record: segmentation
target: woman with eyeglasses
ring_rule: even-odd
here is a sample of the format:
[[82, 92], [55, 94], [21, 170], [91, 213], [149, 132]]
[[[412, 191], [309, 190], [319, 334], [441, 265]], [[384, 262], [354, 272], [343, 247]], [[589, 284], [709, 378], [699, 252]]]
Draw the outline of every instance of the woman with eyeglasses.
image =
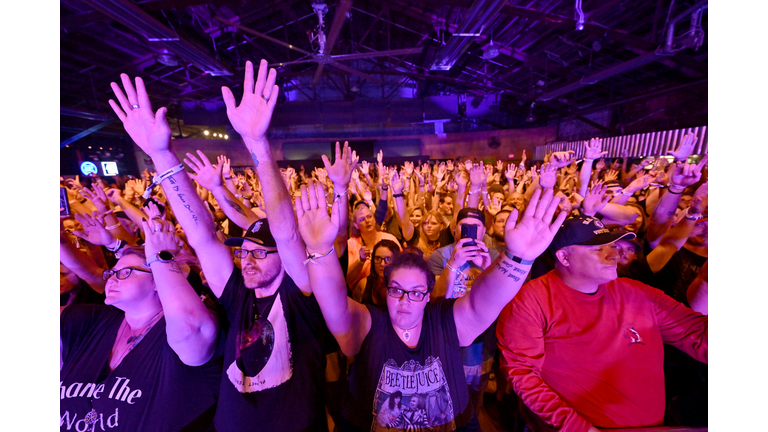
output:
[[381, 240], [374, 246], [373, 253], [373, 265], [371, 273], [368, 277], [359, 282], [353, 294], [353, 298], [361, 303], [382, 306], [386, 306], [386, 286], [384, 282], [384, 270], [400, 252], [400, 248], [395, 242], [388, 240]]
[[430, 296], [435, 284], [435, 277], [424, 259], [417, 254], [401, 253], [384, 269], [384, 281], [387, 287], [386, 309], [359, 303], [347, 296], [344, 277], [332, 247], [340, 225], [338, 204], [333, 205], [329, 217], [323, 188], [312, 181], [302, 187], [300, 200], [296, 205], [300, 233], [307, 247], [309, 280], [328, 327], [345, 355], [355, 357], [349, 381], [349, 390], [338, 426], [341, 431], [392, 430], [380, 424], [378, 417], [386, 413], [385, 403], [397, 392], [410, 401], [414, 414], [434, 391], [445, 394], [442, 416], [418, 416], [418, 425], [409, 423], [408, 419], [394, 430], [407, 430], [413, 427], [441, 431], [480, 430], [472, 411], [461, 356], [461, 347], [470, 345], [498, 316], [502, 309], [520, 289], [534, 259], [545, 250], [565, 218], [565, 213], [553, 218], [557, 205], [551, 190], [534, 192], [522, 218], [518, 223], [516, 210], [509, 216], [505, 229], [505, 252], [477, 278], [469, 294], [458, 299], [441, 299], [430, 303]]
[[[214, 357], [219, 333], [219, 324], [215, 313], [207, 308], [187, 281], [185, 272], [177, 261], [180, 250], [173, 225], [158, 218], [142, 224], [147, 239], [144, 247], [124, 248], [116, 266], [103, 272], [106, 299], [103, 305], [70, 305], [62, 310], [60, 320], [61, 361], [60, 366], [60, 396], [61, 430], [169, 431], [190, 430], [206, 430], [212, 421], [213, 409], [218, 393], [221, 365]], [[99, 224], [97, 220], [88, 219], [90, 223]]]

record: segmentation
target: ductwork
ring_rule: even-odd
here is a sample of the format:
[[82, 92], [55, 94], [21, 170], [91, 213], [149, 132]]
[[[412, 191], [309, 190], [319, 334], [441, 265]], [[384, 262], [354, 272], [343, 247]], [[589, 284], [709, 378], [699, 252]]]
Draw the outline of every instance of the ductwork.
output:
[[508, 0], [476, 0], [466, 12], [466, 16], [445, 45], [438, 52], [434, 62], [430, 65], [430, 70], [450, 70], [456, 62], [466, 51], [473, 41], [473, 36], [477, 36], [490, 26], [501, 10], [508, 2]]
[[204, 72], [214, 76], [231, 76], [232, 72], [193, 44], [181, 38], [174, 32], [170, 30], [134, 4], [126, 0], [83, 0], [83, 1], [112, 19], [126, 26], [140, 35], [144, 36], [147, 40], [157, 44], [159, 48], [164, 48], [187, 62], [192, 64]]
[[554, 99], [588, 85], [594, 84], [604, 79], [636, 69], [652, 62], [666, 58], [685, 48], [693, 47], [697, 49], [703, 39], [703, 32], [700, 34], [693, 29], [692, 36], [687, 36], [673, 47], [674, 35], [674, 24], [688, 15], [694, 14], [694, 18], [698, 19], [701, 9], [707, 8], [707, 0], [702, 0], [672, 20], [669, 26], [666, 44], [653, 51], [648, 52], [628, 61], [613, 66], [609, 68], [589, 76], [584, 77], [577, 81], [566, 85], [543, 94], [536, 99], [538, 101], [548, 101]]

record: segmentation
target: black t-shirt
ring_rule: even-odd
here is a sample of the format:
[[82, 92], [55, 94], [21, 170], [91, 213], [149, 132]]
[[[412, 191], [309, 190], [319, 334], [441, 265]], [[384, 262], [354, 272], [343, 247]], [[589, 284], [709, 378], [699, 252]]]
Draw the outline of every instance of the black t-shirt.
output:
[[[324, 400], [326, 354], [339, 349], [327, 328], [315, 297], [304, 295], [287, 274], [274, 295], [265, 298], [257, 299], [253, 290], [245, 287], [240, 269], [235, 267], [219, 300], [226, 311], [230, 325], [227, 336], [224, 359], [224, 371], [221, 381], [220, 399], [215, 418], [215, 428], [219, 432], [251, 430], [276, 431], [294, 431], [327, 429]], [[240, 351], [241, 339], [244, 347]]]
[[125, 313], [112, 306], [98, 305], [70, 305], [61, 313], [60, 324], [63, 366], [60, 372], [60, 431], [83, 431], [87, 427], [84, 418], [93, 408], [98, 414], [95, 431], [155, 432], [160, 431], [176, 432], [187, 426], [187, 430], [206, 430], [208, 426], [198, 422], [215, 403], [221, 374], [221, 358], [215, 358], [204, 365], [197, 367], [186, 366], [167, 343], [165, 317], [161, 318], [138, 344], [124, 358], [113, 372], [109, 369], [110, 354]]
[[441, 300], [428, 304], [425, 310], [421, 334], [417, 347], [409, 348], [401, 341], [393, 328], [387, 310], [372, 306], [367, 306], [372, 318], [371, 328], [355, 358], [350, 377], [350, 397], [345, 400], [343, 411], [344, 420], [340, 426], [340, 430], [375, 431], [396, 431], [413, 430], [452, 431], [467, 424], [472, 414], [453, 313], [454, 299]]
[[702, 266], [708, 258], [695, 254], [684, 247], [675, 253], [667, 264], [649, 280], [648, 284], [661, 290], [677, 301], [689, 307], [686, 294], [689, 286], [697, 276]]

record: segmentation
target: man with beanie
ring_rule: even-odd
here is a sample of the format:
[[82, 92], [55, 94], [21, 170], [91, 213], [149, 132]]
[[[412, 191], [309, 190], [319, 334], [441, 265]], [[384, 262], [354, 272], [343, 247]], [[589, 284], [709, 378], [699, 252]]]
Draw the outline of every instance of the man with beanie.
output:
[[617, 277], [618, 240], [635, 239], [633, 232], [612, 233], [596, 218], [585, 216], [565, 220], [549, 247], [556, 257], [555, 270], [526, 284], [501, 313], [497, 326], [502, 372], [524, 403], [528, 423], [540, 426], [533, 429], [581, 432], [596, 431], [598, 427], [615, 428], [656, 426], [663, 422], [665, 402], [663, 366], [663, 344], [673, 345], [700, 361], [708, 362], [708, 319], [672, 299], [661, 291], [634, 280]]

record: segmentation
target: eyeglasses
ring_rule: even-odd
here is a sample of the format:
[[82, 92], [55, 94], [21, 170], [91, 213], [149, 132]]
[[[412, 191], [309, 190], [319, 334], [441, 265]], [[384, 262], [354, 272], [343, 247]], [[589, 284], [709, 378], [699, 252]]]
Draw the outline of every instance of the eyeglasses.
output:
[[374, 258], [374, 262], [375, 264], [379, 264], [383, 263], [390, 264], [392, 261], [392, 257], [383, 257], [375, 256]]
[[257, 260], [261, 259], [265, 259], [267, 255], [273, 253], [277, 253], [277, 250], [271, 251], [260, 249], [251, 250], [241, 249], [234, 249], [234, 256], [240, 259], [245, 259], [250, 254]]
[[408, 299], [415, 302], [420, 302], [424, 300], [428, 293], [423, 292], [419, 291], [407, 291], [400, 288], [394, 287], [387, 287], [388, 296], [399, 299], [406, 295], [407, 295]]
[[126, 267], [128, 268], [116, 269], [112, 269], [104, 270], [102, 274], [102, 278], [104, 281], [108, 281], [112, 275], [116, 275], [118, 280], [124, 280], [131, 276], [133, 271], [138, 271], [147, 273], [151, 273], [151, 271], [136, 268]]

